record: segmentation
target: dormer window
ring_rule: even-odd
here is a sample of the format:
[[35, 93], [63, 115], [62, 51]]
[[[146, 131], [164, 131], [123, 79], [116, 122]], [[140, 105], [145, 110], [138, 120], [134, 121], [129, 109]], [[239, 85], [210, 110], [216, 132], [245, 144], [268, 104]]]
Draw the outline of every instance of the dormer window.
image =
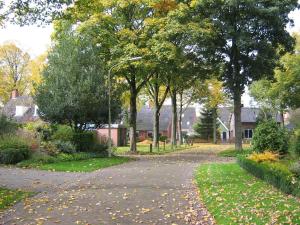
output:
[[28, 109], [28, 107], [22, 106], [16, 106], [16, 111], [15, 115], [16, 117], [20, 117], [24, 115]]

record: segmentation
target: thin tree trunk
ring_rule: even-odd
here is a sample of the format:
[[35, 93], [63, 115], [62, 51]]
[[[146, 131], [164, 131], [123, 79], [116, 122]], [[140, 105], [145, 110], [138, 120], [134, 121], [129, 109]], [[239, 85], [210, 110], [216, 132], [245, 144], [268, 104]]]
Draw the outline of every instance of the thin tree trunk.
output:
[[241, 96], [239, 92], [238, 93], [234, 93], [234, 113], [235, 131], [235, 149], [238, 150], [242, 150], [242, 131], [241, 114]]
[[171, 140], [172, 150], [177, 144], [177, 113], [177, 103], [176, 94], [176, 90], [172, 90], [171, 93], [172, 109], [172, 125], [171, 136]]
[[129, 132], [130, 140], [130, 151], [133, 152], [137, 152], [136, 141], [137, 143], [136, 131], [136, 127], [137, 109], [137, 102], [136, 104], [137, 98], [137, 93], [135, 85], [133, 87], [132, 85], [130, 92], [131, 92], [130, 99], [130, 113], [129, 117], [130, 133]]
[[213, 143], [216, 144], [217, 144], [217, 126], [216, 122], [217, 116], [217, 112], [215, 111], [217, 111], [214, 107], [213, 112]]
[[284, 129], [285, 126], [284, 115], [284, 111], [282, 110], [280, 110], [281, 124]]
[[159, 148], [159, 120], [160, 114], [159, 105], [155, 103], [153, 113], [153, 145], [155, 148]]
[[179, 112], [178, 127], [178, 132], [179, 144], [182, 145], [183, 145], [182, 129], [182, 122], [183, 106], [183, 96], [182, 91], [179, 96], [180, 96], [180, 103]]

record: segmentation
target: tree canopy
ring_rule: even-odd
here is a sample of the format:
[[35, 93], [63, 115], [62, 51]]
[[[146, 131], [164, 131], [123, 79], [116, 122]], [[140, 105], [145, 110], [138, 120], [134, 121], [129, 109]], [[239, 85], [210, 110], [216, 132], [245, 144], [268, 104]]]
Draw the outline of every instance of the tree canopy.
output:
[[[63, 124], [67, 124], [71, 126], [76, 130], [85, 130], [88, 123], [100, 126], [107, 122], [108, 116], [108, 95], [106, 83], [106, 78], [104, 67], [99, 54], [98, 47], [93, 45], [88, 37], [80, 36], [71, 30], [67, 30], [56, 42], [48, 57], [48, 61], [45, 69], [43, 73], [43, 81], [37, 89], [36, 100], [39, 107], [40, 116], [47, 121]], [[116, 92], [114, 92], [115, 97], [112, 102], [112, 119], [118, 118], [120, 111], [120, 106]]]

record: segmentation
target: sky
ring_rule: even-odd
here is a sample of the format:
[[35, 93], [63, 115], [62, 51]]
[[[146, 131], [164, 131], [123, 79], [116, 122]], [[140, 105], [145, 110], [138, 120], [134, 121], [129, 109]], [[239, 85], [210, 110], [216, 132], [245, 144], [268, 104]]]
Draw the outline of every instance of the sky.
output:
[[[53, 31], [52, 25], [41, 27], [33, 26], [35, 25], [21, 27], [14, 25], [7, 25], [3, 28], [0, 27], [0, 44], [3, 44], [4, 42], [11, 41], [15, 42], [22, 50], [27, 52], [34, 58], [45, 52], [49, 47], [51, 43], [51, 34]], [[287, 27], [288, 31], [292, 33], [295, 32], [300, 32], [300, 10], [296, 10], [289, 15], [295, 21], [295, 25], [293, 28]], [[245, 106], [250, 106], [251, 100], [250, 96], [246, 93], [243, 97], [243, 102]]]

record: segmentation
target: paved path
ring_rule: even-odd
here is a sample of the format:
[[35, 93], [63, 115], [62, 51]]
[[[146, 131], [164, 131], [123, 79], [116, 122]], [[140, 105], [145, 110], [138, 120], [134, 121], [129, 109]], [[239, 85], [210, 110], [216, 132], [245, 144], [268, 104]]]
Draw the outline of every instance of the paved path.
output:
[[36, 196], [18, 204], [0, 215], [0, 224], [62, 224], [66, 225], [77, 224], [109, 225], [120, 224], [130, 225], [139, 224], [168, 224], [172, 225], [195, 224], [215, 224], [198, 198], [196, 189], [192, 182], [195, 168], [200, 164], [215, 161], [222, 161], [209, 151], [191, 150], [166, 156], [148, 157], [141, 157], [136, 161], [90, 173], [58, 173], [44, 171], [0, 168], [0, 182], [7, 187], [31, 190], [39, 192]]

